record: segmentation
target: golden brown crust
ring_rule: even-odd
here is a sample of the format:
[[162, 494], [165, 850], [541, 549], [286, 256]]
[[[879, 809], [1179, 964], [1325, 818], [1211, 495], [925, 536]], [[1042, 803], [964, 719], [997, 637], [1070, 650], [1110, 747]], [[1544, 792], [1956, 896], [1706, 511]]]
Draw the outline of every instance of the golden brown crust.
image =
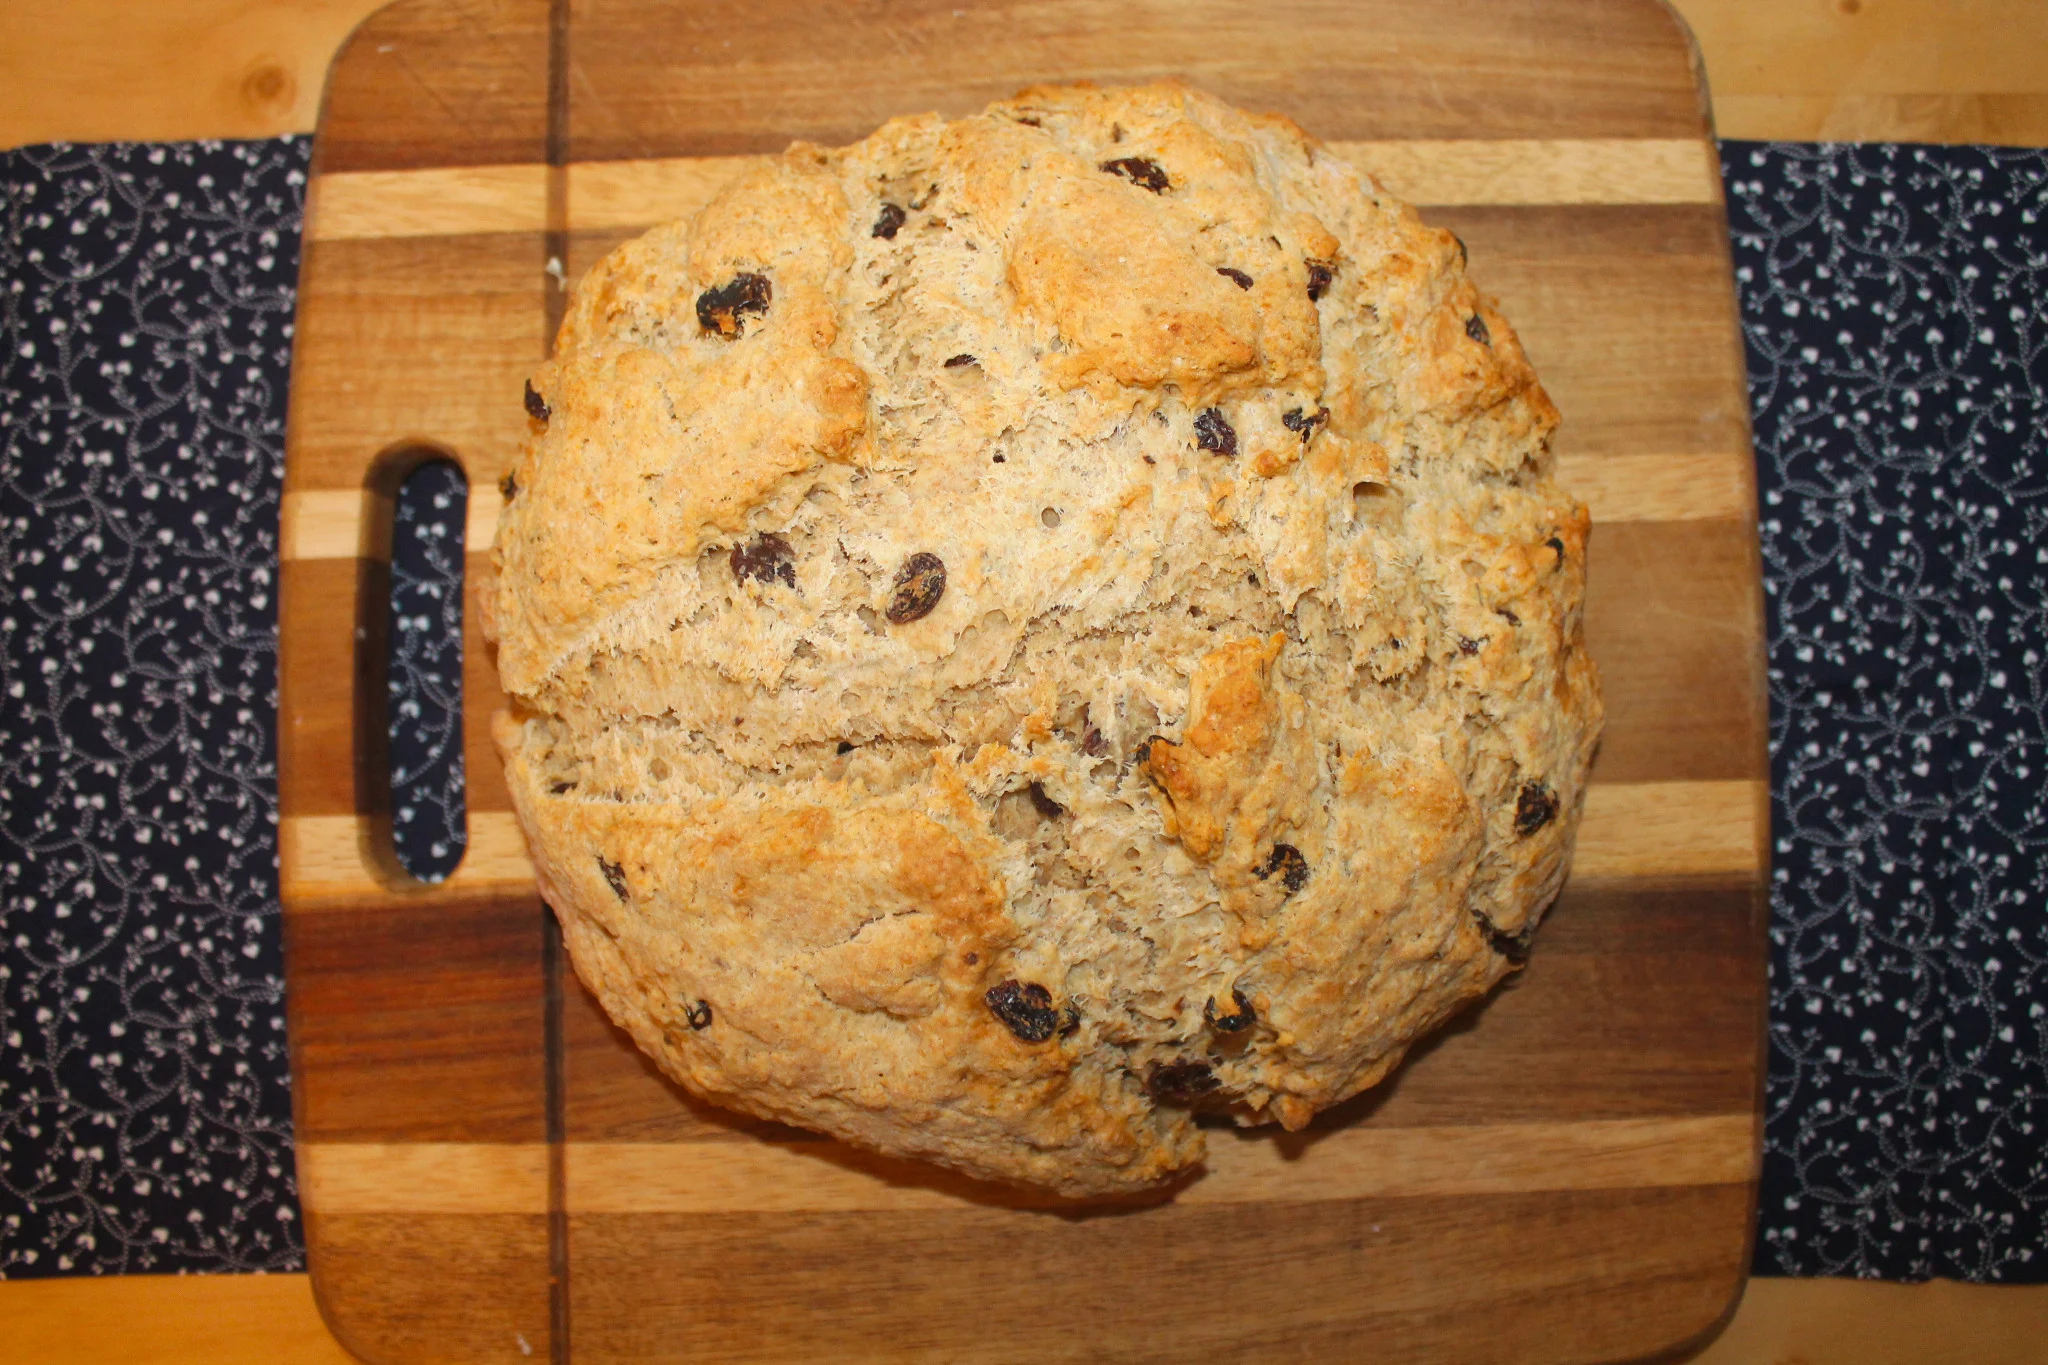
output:
[[1085, 1196], [1149, 1188], [1200, 1161], [1199, 1110], [1294, 1126], [1388, 1074], [1413, 1041], [1510, 972], [1562, 879], [1602, 712], [1580, 625], [1587, 514], [1549, 478], [1553, 410], [1508, 324], [1466, 276], [1460, 247], [1283, 119], [1242, 115], [1179, 84], [1124, 90], [1040, 87], [968, 120], [899, 119], [840, 152], [802, 146], [737, 180], [698, 215], [617, 249], [580, 284], [536, 389], [545, 401], [499, 530], [485, 621], [516, 708], [494, 731], [517, 808], [579, 975], [665, 1072], [719, 1103], [981, 1175]]

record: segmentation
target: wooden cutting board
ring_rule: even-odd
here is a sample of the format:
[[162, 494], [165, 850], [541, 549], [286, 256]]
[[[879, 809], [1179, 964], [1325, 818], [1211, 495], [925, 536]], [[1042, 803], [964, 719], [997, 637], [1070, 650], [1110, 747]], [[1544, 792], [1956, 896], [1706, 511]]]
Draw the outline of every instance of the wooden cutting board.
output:
[[[1755, 1192], [1765, 977], [1765, 717], [1752, 458], [1723, 212], [1696, 58], [1681, 24], [1656, 0], [856, 1], [813, 7], [767, 0], [414, 0], [377, 14], [336, 59], [316, 149], [297, 327], [283, 528], [280, 833], [300, 1180], [313, 1275], [327, 1319], [351, 1350], [376, 1361], [1600, 1360], [1655, 1353], [1712, 1329], [1744, 1278]], [[606, 1021], [560, 959], [485, 732], [502, 698], [470, 604], [464, 673], [469, 853], [445, 884], [411, 882], [391, 854], [383, 670], [390, 497], [421, 458], [452, 454], [470, 477], [469, 583], [479, 581], [504, 470], [524, 429], [520, 391], [562, 305], [551, 262], [572, 279], [611, 244], [702, 202], [738, 161], [801, 138], [844, 143], [900, 111], [965, 113], [1034, 81], [1185, 76], [1239, 105], [1287, 112], [1463, 237], [1481, 287], [1499, 296], [1563, 413], [1562, 477], [1594, 510], [1588, 631], [1611, 715], [1569, 884], [1522, 975], [1415, 1055], [1395, 1080], [1295, 1135], [1213, 1133], [1209, 1175], [1160, 1208], [1077, 1213], [698, 1105], [661, 1080]]]

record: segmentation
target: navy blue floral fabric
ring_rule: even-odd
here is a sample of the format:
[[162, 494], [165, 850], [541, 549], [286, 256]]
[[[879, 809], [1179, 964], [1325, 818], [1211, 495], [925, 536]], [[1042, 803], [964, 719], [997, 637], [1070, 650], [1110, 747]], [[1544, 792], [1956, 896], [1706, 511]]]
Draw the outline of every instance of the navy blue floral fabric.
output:
[[[2048, 156], [1987, 149], [1724, 144], [1724, 165], [1756, 420], [1770, 629], [1775, 850], [1769, 1117], [1756, 1269], [1765, 1274], [2048, 1280], [2048, 752], [2048, 471], [2044, 463]], [[0, 1275], [294, 1268], [302, 1262], [291, 1168], [274, 875], [274, 572], [282, 422], [305, 142], [32, 149], [0, 156], [0, 437], [0, 689]], [[419, 876], [443, 875], [460, 859], [460, 474], [440, 467], [414, 477], [401, 498], [394, 550], [392, 728], [400, 853]]]
[[275, 845], [276, 574], [281, 457], [307, 142], [34, 148], [0, 156], [0, 795], [0, 1275], [282, 1269], [302, 1263], [292, 1162]]
[[1726, 144], [1723, 159], [1754, 410], [1769, 621], [1774, 845], [1771, 1046], [1765, 1167], [1756, 1266], [1765, 1273], [2048, 1280], [2048, 686], [2048, 154], [2033, 150]]
[[390, 599], [392, 649], [387, 680], [394, 849], [406, 871], [426, 882], [443, 881], [459, 864], [466, 846], [465, 768], [461, 737], [462, 621], [462, 559], [465, 548], [466, 481], [459, 467], [448, 461], [432, 461], [415, 470], [401, 487], [394, 511]]

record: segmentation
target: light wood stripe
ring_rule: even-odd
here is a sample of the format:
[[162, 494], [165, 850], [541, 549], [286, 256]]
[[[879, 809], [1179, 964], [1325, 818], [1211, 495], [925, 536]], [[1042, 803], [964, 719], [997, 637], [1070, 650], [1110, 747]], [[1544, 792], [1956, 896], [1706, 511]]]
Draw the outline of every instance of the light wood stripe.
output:
[[[1576, 881], [1756, 873], [1763, 867], [1765, 783], [1747, 781], [1592, 784], [1578, 833], [1572, 875]], [[280, 821], [280, 869], [287, 896], [327, 899], [383, 896], [382, 885], [362, 860], [360, 820], [355, 816], [291, 816]], [[510, 811], [468, 811], [468, 845], [461, 865], [445, 885], [457, 889], [483, 886], [532, 888], [533, 872], [523, 835]]]
[[1463, 140], [1340, 142], [1331, 144], [1334, 153], [1370, 171], [1393, 194], [1417, 206], [1716, 203], [1721, 191], [1717, 151], [1708, 142], [1683, 139], [1605, 140]]
[[311, 185], [306, 216], [306, 236], [316, 240], [435, 236], [460, 234], [546, 231], [547, 167], [542, 164], [509, 165], [341, 173], [316, 176]]
[[1587, 503], [1594, 524], [1705, 520], [1750, 520], [1754, 518], [1751, 460], [1746, 453], [1729, 454], [1559, 455], [1555, 477], [1566, 490]]
[[[285, 900], [386, 901], [394, 894], [363, 859], [364, 821], [352, 815], [286, 817], [279, 821], [280, 882]], [[480, 890], [531, 892], [536, 881], [523, 834], [511, 812], [471, 811], [467, 813], [467, 847], [457, 870], [437, 887], [453, 892]]]
[[[1566, 489], [1589, 504], [1594, 523], [1748, 519], [1752, 514], [1748, 456], [1739, 454], [1682, 454], [1674, 455], [1561, 455], [1556, 476]], [[349, 558], [362, 554], [388, 559], [391, 507], [366, 490], [316, 490], [284, 494], [281, 554], [286, 561]], [[477, 554], [491, 547], [503, 497], [494, 485], [480, 484], [470, 488], [466, 519], [466, 551]], [[366, 544], [362, 538], [364, 517], [373, 516], [376, 539]]]
[[[282, 496], [280, 554], [284, 561], [354, 558], [359, 556], [388, 559], [391, 505], [366, 489], [289, 491]], [[365, 543], [363, 537], [366, 526], [374, 533], [383, 530], [382, 543]]]
[[764, 156], [732, 156], [707, 158], [677, 158], [608, 162], [579, 162], [569, 168], [567, 200], [570, 230], [578, 231], [649, 226], [693, 215], [734, 177], [771, 159]]
[[[1551, 1190], [1587, 1190], [1735, 1184], [1755, 1178], [1755, 1120], [1748, 1114], [1695, 1117], [1427, 1128], [1350, 1128], [1298, 1138], [1272, 1131], [1212, 1132], [1206, 1172], [1172, 1197], [1176, 1204], [1317, 1203], [1357, 1198], [1469, 1197]], [[654, 1214], [894, 1212], [988, 1206], [1024, 1209], [1071, 1206], [1043, 1192], [991, 1186], [940, 1170], [874, 1156], [834, 1142], [736, 1142], [569, 1144], [565, 1151], [567, 1207], [573, 1214]], [[545, 1213], [546, 1148], [539, 1144], [302, 1144], [298, 1158], [307, 1204], [317, 1213]]]
[[1764, 846], [1767, 831], [1768, 787], [1761, 781], [1730, 780], [1680, 783], [1590, 784], [1576, 842], [1570, 877], [1576, 882], [1694, 876], [1760, 874], [1766, 865]]
[[548, 1150], [545, 1144], [449, 1144], [301, 1143], [296, 1148], [301, 1195], [314, 1213], [543, 1214], [548, 1212]]
[[[1591, 139], [1583, 140], [1431, 140], [1335, 142], [1330, 151], [1368, 170], [1392, 193], [1421, 206], [1714, 203], [1720, 194], [1718, 166], [1708, 143], [1681, 139]], [[333, 174], [316, 178], [307, 231], [316, 240], [544, 231], [547, 167], [527, 165]], [[576, 163], [568, 168], [569, 229], [594, 230], [642, 227], [687, 216], [707, 202], [724, 183], [765, 157], [735, 156]]]
[[[284, 494], [280, 554], [286, 561], [352, 558], [359, 556], [388, 560], [390, 552], [391, 503], [368, 490], [311, 490]], [[483, 483], [469, 489], [465, 522], [465, 553], [479, 553], [490, 549], [504, 499], [496, 486]], [[365, 518], [372, 538], [364, 540]]]
[[503, 495], [496, 484], [486, 483], [469, 487], [465, 526], [465, 554], [475, 554], [488, 551], [493, 544], [498, 520], [503, 507]]

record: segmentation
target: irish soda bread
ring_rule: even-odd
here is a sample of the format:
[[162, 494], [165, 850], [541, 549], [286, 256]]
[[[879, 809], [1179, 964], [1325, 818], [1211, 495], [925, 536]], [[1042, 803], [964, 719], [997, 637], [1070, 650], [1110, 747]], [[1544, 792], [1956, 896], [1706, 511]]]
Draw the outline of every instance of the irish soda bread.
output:
[[1172, 84], [1125, 90], [1037, 89], [962, 121], [905, 117], [843, 151], [801, 145], [744, 173], [699, 213], [617, 248], [584, 278], [526, 395], [532, 434], [508, 483], [485, 619], [513, 708], [496, 726], [513, 799], [578, 974], [637, 1043], [682, 1085], [721, 1104], [982, 1176], [1086, 1196], [1153, 1186], [1202, 1160], [1201, 1112], [1292, 1127], [1382, 1079], [1414, 1041], [1512, 971], [1565, 873], [1602, 709], [1580, 632], [1588, 513], [1551, 480], [1554, 412], [1508, 324], [1466, 276], [1464, 249], [1283, 118], [1251, 116]]

